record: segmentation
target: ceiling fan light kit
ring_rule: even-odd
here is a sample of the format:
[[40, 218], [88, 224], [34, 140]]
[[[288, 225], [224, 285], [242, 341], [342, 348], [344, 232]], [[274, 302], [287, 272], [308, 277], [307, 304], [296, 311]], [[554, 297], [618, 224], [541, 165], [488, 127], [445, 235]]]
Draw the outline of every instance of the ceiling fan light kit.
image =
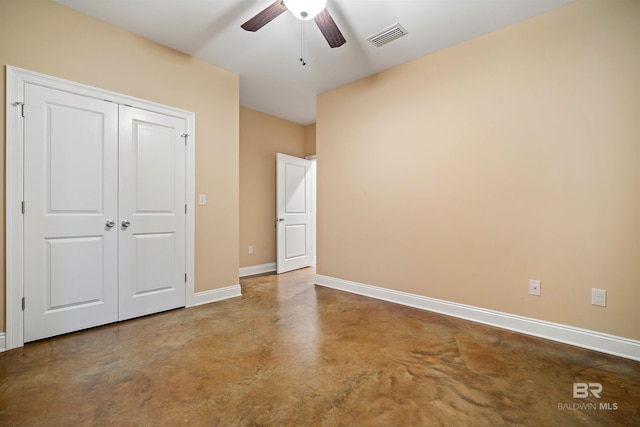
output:
[[297, 18], [301, 20], [309, 20], [313, 19], [321, 12], [325, 9], [328, 0], [283, 0], [284, 4], [291, 13]]
[[313, 19], [331, 48], [335, 48], [343, 45], [346, 41], [340, 30], [337, 26], [326, 7], [328, 0], [277, 0], [240, 26], [245, 30], [255, 32], [288, 10], [297, 18], [303, 21], [311, 20]]

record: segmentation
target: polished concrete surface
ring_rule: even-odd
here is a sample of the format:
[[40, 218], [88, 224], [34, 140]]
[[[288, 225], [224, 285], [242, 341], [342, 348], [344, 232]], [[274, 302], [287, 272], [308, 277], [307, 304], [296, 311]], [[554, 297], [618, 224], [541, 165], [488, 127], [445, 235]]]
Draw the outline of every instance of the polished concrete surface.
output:
[[[313, 285], [313, 269], [305, 269], [286, 274], [257, 276], [241, 280], [243, 297], [189, 309], [182, 309], [28, 344], [24, 347], [0, 354], [0, 425], [57, 426], [103, 425], [320, 426], [503, 426], [640, 425], [640, 363], [448, 317]], [[573, 398], [573, 383], [601, 383], [600, 397]], [[586, 392], [578, 385], [578, 396]]]

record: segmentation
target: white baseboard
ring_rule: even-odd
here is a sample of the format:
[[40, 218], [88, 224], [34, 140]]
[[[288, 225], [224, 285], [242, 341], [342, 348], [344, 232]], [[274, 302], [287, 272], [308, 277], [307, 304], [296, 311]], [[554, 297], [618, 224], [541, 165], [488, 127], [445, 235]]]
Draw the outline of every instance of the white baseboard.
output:
[[640, 361], [640, 341], [625, 338], [526, 317], [456, 303], [383, 288], [321, 275], [315, 275], [315, 283], [319, 285], [387, 301], [456, 317], [497, 327], [597, 351], [630, 359]]
[[2, 352], [6, 351], [6, 337], [5, 332], [0, 332], [0, 352]]
[[259, 274], [276, 271], [277, 267], [276, 262], [271, 262], [273, 263], [269, 263], [258, 265], [243, 267], [239, 268], [239, 277], [243, 277], [253, 275]]
[[193, 306], [196, 306], [210, 303], [227, 299], [241, 296], [241, 288], [239, 284], [222, 288], [206, 291], [195, 293], [193, 299]]

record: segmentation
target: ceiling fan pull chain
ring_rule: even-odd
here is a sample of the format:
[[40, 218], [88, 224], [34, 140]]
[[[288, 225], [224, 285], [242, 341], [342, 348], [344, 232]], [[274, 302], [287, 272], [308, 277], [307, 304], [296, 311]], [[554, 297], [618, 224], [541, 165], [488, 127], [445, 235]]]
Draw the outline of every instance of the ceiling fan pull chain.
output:
[[303, 66], [305, 66], [306, 65], [304, 47], [305, 43], [305, 33], [304, 20], [301, 20], [301, 51], [300, 60]]

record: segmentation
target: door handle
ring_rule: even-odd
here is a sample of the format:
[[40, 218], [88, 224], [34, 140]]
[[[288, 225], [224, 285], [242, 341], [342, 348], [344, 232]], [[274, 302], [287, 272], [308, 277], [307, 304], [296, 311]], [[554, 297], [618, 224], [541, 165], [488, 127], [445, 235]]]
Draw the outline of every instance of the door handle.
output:
[[106, 227], [111, 228], [115, 226], [115, 222], [112, 220], [107, 220], [105, 223]]
[[121, 226], [124, 228], [126, 228], [130, 226], [131, 224], [129, 220], [124, 220], [121, 222]]

